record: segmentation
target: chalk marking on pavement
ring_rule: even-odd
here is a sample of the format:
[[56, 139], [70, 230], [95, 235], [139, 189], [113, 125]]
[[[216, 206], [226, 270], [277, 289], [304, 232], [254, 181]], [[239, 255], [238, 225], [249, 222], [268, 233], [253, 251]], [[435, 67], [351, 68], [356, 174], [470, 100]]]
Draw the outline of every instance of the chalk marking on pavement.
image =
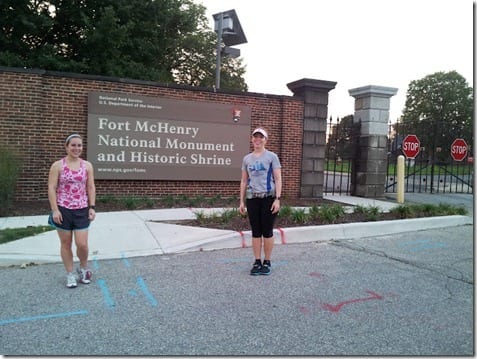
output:
[[154, 297], [150, 292], [142, 277], [137, 277], [137, 282], [141, 289], [144, 294], [152, 306], [157, 306], [158, 304], [157, 300]]
[[97, 282], [100, 287], [102, 291], [105, 302], [107, 306], [108, 307], [112, 309], [113, 307], [114, 309], [115, 304], [111, 296], [110, 296], [108, 288], [106, 284], [106, 281], [102, 279], [99, 279]]
[[324, 275], [318, 272], [311, 272], [310, 271], [309, 276], [322, 279], [324, 278]]
[[374, 300], [380, 300], [384, 299], [384, 297], [372, 291], [368, 290], [365, 291], [372, 296], [369, 297], [353, 299], [341, 302], [336, 305], [328, 304], [330, 303], [325, 303], [323, 304], [323, 308], [330, 311], [334, 313], [338, 313], [342, 308], [342, 307], [346, 305], [365, 301]]
[[227, 263], [231, 263], [246, 262], [250, 261], [250, 258], [248, 257], [242, 257], [240, 258], [227, 258], [219, 259], [218, 261], [225, 264]]
[[299, 311], [303, 314], [307, 315], [311, 313], [311, 310], [308, 308], [304, 306], [299, 306]]
[[421, 240], [414, 240], [405, 242], [398, 244], [402, 247], [408, 247], [409, 252], [410, 251], [419, 251], [429, 249], [433, 249], [437, 248], [446, 247], [448, 243], [438, 242], [433, 242], [429, 239], [423, 239]]
[[432, 243], [428, 244], [425, 244], [408, 249], [411, 251], [415, 251], [428, 250], [438, 248], [447, 247], [447, 244], [443, 243]]
[[130, 267], [131, 266], [129, 261], [125, 254], [123, 253], [121, 253], [121, 258], [123, 262], [123, 263], [126, 267]]
[[93, 259], [93, 266], [95, 270], [99, 269], [99, 263], [96, 256], [94, 256]]
[[88, 314], [88, 311], [84, 310], [79, 310], [79, 311], [51, 314], [43, 315], [28, 317], [17, 318], [4, 320], [0, 320], [0, 325], [1, 325], [24, 322], [36, 320], [55, 318], [69, 317], [77, 315], [83, 315]]
[[274, 261], [272, 259], [272, 266], [276, 267], [279, 266], [286, 265], [288, 264], [288, 260], [284, 260]]

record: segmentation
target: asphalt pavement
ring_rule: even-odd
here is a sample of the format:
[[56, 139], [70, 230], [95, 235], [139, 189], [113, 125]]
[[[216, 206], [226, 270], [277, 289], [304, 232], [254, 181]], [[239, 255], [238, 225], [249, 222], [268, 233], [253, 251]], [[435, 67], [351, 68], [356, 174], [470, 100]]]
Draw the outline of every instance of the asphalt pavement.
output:
[[[144, 219], [152, 218], [152, 213], [115, 213], [115, 230], [98, 219], [91, 231], [92, 263], [94, 283], [73, 289], [64, 288], [64, 266], [53, 257], [52, 248], [44, 252], [44, 265], [0, 266], [0, 300], [2, 307], [0, 318], [0, 354], [20, 356], [40, 355], [44, 356], [195, 355], [313, 355], [317, 356], [346, 355], [474, 356], [473, 293], [473, 215], [440, 217], [440, 221], [428, 222], [417, 220], [389, 221], [374, 227], [319, 226], [316, 230], [279, 231], [272, 261], [272, 275], [250, 277], [251, 251], [246, 237], [234, 233], [200, 232], [170, 227], [158, 227]], [[105, 253], [99, 244], [92, 244], [101, 233], [112, 248]], [[0, 261], [12, 260], [13, 248], [3, 249], [0, 244]], [[176, 211], [176, 216], [195, 215], [190, 208]], [[47, 238], [42, 235], [30, 240], [46, 244]], [[16, 256], [17, 260], [30, 260], [38, 264], [38, 259]], [[342, 202], [359, 202], [363, 199], [343, 198]], [[374, 201], [378, 205], [394, 204], [390, 201]], [[30, 255], [41, 255], [39, 245]], [[149, 235], [153, 238], [149, 241], [139, 240]], [[401, 223], [396, 228], [391, 222]]]

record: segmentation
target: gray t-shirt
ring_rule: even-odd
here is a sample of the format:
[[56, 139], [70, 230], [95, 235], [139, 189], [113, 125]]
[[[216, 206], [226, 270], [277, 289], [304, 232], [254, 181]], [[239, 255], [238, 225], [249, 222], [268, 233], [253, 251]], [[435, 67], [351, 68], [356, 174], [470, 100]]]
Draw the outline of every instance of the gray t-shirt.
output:
[[273, 152], [266, 150], [258, 157], [251, 153], [250, 153], [243, 157], [242, 170], [246, 170], [249, 176], [247, 190], [254, 193], [261, 193], [270, 192], [275, 193], [275, 184], [273, 174], [273, 170], [276, 169], [281, 168], [281, 165], [278, 156]]

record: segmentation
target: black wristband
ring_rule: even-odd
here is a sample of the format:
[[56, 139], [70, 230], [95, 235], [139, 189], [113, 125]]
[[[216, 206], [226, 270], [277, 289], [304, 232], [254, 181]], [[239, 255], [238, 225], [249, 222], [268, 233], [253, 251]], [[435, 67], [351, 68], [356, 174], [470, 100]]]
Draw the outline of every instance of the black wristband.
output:
[[91, 209], [95, 210], [95, 205], [91, 205], [90, 204], [89, 209]]

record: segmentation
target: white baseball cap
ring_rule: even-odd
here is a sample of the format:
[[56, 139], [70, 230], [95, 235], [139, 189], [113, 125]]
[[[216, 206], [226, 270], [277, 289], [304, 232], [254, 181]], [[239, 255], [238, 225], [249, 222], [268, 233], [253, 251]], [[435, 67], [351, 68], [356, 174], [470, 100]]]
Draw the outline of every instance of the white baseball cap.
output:
[[258, 133], [262, 135], [267, 139], [268, 139], [268, 135], [266, 131], [262, 128], [257, 128], [252, 132], [252, 136]]

